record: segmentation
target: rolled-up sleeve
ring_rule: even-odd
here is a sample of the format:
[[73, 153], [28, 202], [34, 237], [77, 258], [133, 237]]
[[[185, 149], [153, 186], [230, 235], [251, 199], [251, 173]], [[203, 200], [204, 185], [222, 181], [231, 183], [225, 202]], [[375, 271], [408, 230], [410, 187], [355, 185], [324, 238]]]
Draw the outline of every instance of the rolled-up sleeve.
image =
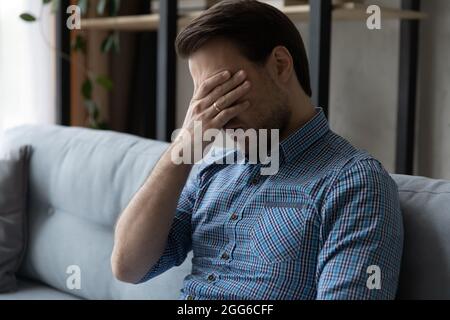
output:
[[195, 166], [180, 196], [175, 215], [168, 237], [166, 247], [162, 255], [158, 261], [146, 274], [138, 283], [143, 283], [163, 273], [173, 267], [181, 265], [192, 248], [192, 241], [191, 218], [196, 199], [198, 188], [198, 175]]
[[374, 159], [358, 160], [338, 176], [327, 194], [321, 213], [321, 248], [317, 264], [317, 299], [394, 299], [396, 294], [402, 253], [403, 239], [403, 227], [397, 186], [389, 175], [378, 161]]

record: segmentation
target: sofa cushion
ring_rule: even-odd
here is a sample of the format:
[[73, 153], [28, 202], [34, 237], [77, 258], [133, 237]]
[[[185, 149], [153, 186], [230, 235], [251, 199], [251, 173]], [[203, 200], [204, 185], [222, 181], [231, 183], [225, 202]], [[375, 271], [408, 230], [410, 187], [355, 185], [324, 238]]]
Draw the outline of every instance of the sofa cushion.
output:
[[[110, 264], [110, 258], [113, 245], [113, 232], [115, 223], [119, 215], [142, 184], [161, 155], [167, 149], [167, 144], [120, 133], [54, 126], [22, 126], [6, 132], [6, 139], [17, 144], [28, 144], [33, 146], [33, 155], [30, 162], [29, 205], [30, 228], [29, 233], [29, 246], [20, 272], [22, 276], [40, 281], [56, 289], [87, 299], [177, 299], [182, 285], [183, 279], [190, 270], [190, 264], [188, 259], [185, 264], [147, 283], [136, 286], [120, 282], [113, 277]], [[74, 276], [80, 276], [80, 286], [69, 285]]]
[[76, 296], [68, 294], [52, 288], [44, 284], [35, 281], [24, 279], [19, 278], [17, 281], [17, 291], [15, 292], [0, 294], [0, 301], [3, 300], [80, 300]]
[[26, 230], [26, 198], [28, 174], [28, 160], [30, 152], [30, 147], [25, 146], [20, 148], [17, 147], [8, 151], [6, 155], [0, 155], [0, 292], [8, 292], [16, 289], [16, 281], [15, 277], [20, 265], [25, 250], [27, 233]]
[[398, 299], [450, 299], [450, 181], [436, 180], [423, 177], [416, 177], [400, 175], [391, 175], [398, 185], [403, 216], [405, 234], [403, 256], [398, 294]]
[[[138, 286], [125, 284], [115, 280], [111, 272], [110, 259], [113, 242], [113, 228], [117, 217], [146, 178], [168, 144], [118, 133], [52, 126], [24, 126], [7, 131], [7, 139], [16, 144], [33, 146], [33, 156], [30, 163], [29, 204], [30, 228], [30, 244], [20, 274], [38, 280], [56, 289], [88, 299], [177, 299], [183, 279], [190, 271], [190, 256], [181, 267], [174, 268], [154, 279]], [[450, 182], [410, 176], [392, 175], [399, 188], [405, 231], [404, 250], [398, 298], [403, 299], [450, 299], [450, 213], [448, 209], [450, 202]], [[74, 289], [67, 285], [71, 266], [79, 267], [81, 283], [80, 289]]]

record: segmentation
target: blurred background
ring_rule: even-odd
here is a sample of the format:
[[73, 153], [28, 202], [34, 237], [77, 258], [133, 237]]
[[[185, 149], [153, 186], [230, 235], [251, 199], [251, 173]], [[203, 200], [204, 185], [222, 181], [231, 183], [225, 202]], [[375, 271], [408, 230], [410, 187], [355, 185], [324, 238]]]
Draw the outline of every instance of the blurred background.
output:
[[[164, 2], [145, 0], [84, 0], [79, 1], [49, 0], [2, 0], [0, 4], [0, 131], [26, 123], [58, 124], [124, 132], [165, 141], [170, 130], [181, 125], [194, 87], [185, 61], [175, 58], [173, 50], [173, 38], [184, 24], [216, 1], [185, 0]], [[331, 128], [356, 146], [370, 152], [392, 173], [406, 173], [450, 180], [450, 62], [450, 0], [408, 1], [395, 0], [347, 1], [288, 1], [266, 1], [285, 11], [298, 27], [311, 54], [321, 59], [312, 59], [312, 71], [324, 77], [315, 82], [316, 102], [328, 110]], [[381, 29], [370, 30], [367, 26], [367, 7], [373, 4], [381, 7]], [[70, 5], [78, 5], [82, 13], [81, 30], [68, 30], [66, 23], [73, 11], [66, 12]], [[326, 13], [327, 3], [331, 6], [333, 20], [327, 29]], [[317, 33], [317, 21], [325, 32]]]

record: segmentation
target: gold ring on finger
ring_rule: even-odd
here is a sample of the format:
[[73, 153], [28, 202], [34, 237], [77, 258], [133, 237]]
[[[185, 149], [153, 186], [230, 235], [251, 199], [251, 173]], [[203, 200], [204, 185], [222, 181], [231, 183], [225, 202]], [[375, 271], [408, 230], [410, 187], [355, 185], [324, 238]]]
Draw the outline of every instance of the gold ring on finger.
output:
[[218, 106], [217, 102], [216, 101], [213, 105], [213, 106], [218, 113], [221, 113], [222, 111]]

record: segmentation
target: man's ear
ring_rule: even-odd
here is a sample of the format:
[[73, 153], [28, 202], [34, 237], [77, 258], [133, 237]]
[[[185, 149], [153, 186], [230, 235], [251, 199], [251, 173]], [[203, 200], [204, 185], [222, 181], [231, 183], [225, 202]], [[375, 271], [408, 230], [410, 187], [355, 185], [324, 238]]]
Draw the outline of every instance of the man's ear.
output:
[[293, 60], [291, 55], [287, 48], [283, 46], [278, 46], [273, 49], [271, 56], [271, 60], [272, 68], [271, 72], [274, 72], [273, 76], [281, 82], [286, 83], [291, 78], [293, 70]]

